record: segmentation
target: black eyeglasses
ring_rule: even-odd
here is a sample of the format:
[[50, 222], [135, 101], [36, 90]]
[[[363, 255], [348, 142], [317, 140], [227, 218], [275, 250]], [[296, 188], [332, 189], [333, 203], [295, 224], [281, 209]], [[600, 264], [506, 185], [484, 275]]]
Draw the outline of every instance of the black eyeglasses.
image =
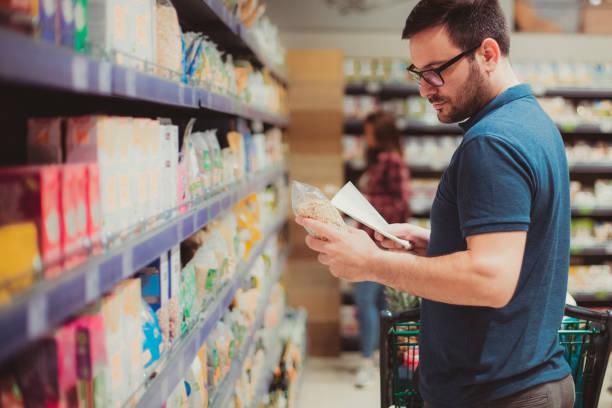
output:
[[410, 65], [407, 69], [408, 71], [415, 80], [420, 82], [421, 79], [423, 79], [430, 85], [435, 87], [439, 87], [443, 86], [445, 82], [440, 73], [455, 63], [465, 56], [473, 52], [478, 49], [481, 45], [478, 45], [470, 49], [461, 53], [444, 64], [437, 68], [420, 71], [416, 71], [414, 64]]

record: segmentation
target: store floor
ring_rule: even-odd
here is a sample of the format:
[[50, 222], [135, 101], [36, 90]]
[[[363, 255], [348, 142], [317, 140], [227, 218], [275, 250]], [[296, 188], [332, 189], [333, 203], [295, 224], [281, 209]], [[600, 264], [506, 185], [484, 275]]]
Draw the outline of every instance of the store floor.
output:
[[[344, 353], [341, 357], [331, 358], [309, 357], [307, 360], [304, 381], [299, 392], [297, 408], [374, 408], [380, 406], [378, 377], [369, 387], [362, 389], [357, 389], [353, 386], [354, 374], [359, 362], [359, 353]], [[612, 408], [612, 394], [605, 389], [612, 384], [612, 360], [607, 371], [604, 387], [598, 408]]]

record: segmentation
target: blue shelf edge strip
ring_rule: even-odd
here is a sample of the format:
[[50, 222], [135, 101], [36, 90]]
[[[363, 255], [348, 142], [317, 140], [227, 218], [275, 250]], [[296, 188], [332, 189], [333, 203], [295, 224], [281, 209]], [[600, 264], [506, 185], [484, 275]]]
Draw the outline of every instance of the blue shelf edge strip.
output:
[[[208, 308], [209, 312], [185, 339], [175, 348], [176, 352], [171, 355], [170, 364], [158, 374], [139, 401], [136, 407], [163, 407], [170, 394], [179, 382], [184, 378], [185, 372], [212, 331], [233, 299], [237, 291], [243, 284], [254, 262], [262, 253], [270, 239], [275, 236], [287, 221], [283, 219], [274, 226], [252, 252], [247, 260], [236, 274], [233, 280]], [[226, 398], [229, 394], [229, 390], [239, 377], [242, 366], [250, 348], [254, 345], [254, 333], [262, 326], [265, 313], [265, 307], [269, 299], [272, 285], [270, 285], [264, 294], [264, 301], [257, 313], [255, 323], [247, 338], [247, 343], [243, 346], [239, 359], [234, 360], [230, 370], [220, 386], [224, 393], [217, 398]], [[273, 282], [277, 281], [283, 269], [282, 263], [273, 277]]]
[[230, 198], [231, 206], [247, 197], [252, 185], [258, 186], [260, 190], [283, 175], [286, 168], [279, 167], [267, 170], [253, 176], [230, 191], [212, 197], [202, 204], [202, 208], [194, 209], [149, 232], [144, 233], [118, 247], [112, 249], [106, 254], [96, 257], [56, 280], [38, 282], [31, 290], [16, 296], [14, 301], [0, 309], [0, 332], [4, 334], [0, 339], [0, 362], [25, 345], [47, 332], [94, 300], [100, 297], [119, 282], [154, 260], [164, 251], [169, 250], [198, 229], [203, 227], [220, 214], [221, 204]]
[[193, 109], [203, 108], [256, 120], [282, 127], [286, 126], [288, 122], [287, 116], [271, 113], [255, 107], [248, 106], [229, 97], [200, 88], [173, 81], [134, 69], [116, 65], [74, 52], [68, 48], [64, 48], [17, 33], [5, 28], [0, 27], [0, 53], [13, 56], [0, 60], [0, 80], [10, 83], [38, 86], [100, 96], [113, 96], [148, 102]]

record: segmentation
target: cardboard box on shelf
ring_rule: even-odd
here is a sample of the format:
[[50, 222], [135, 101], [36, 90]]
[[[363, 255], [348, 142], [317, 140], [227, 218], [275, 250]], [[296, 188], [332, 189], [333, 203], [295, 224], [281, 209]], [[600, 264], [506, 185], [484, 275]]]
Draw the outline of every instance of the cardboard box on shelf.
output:
[[101, 195], [100, 172], [98, 164], [90, 164], [86, 166], [87, 182], [86, 195], [87, 225], [87, 237], [89, 238], [92, 251], [93, 254], [98, 254], [102, 248], [102, 238], [101, 234], [102, 226], [101, 203]]
[[79, 406], [91, 408], [100, 408], [104, 407], [104, 401], [107, 390], [107, 378], [108, 374], [106, 353], [105, 334], [105, 324], [103, 316], [100, 313], [96, 314], [83, 316], [77, 319], [74, 323], [76, 327], [76, 353], [78, 396], [78, 402]]
[[61, 166], [61, 211], [62, 215], [61, 226], [62, 246], [64, 255], [63, 268], [70, 268], [82, 262], [86, 257], [85, 246], [85, 242], [87, 231], [87, 213], [86, 209], [87, 203], [87, 178], [86, 167], [83, 165], [68, 165]]
[[27, 138], [27, 155], [28, 163], [33, 164], [57, 164], [62, 163], [63, 159], [62, 154], [61, 125], [61, 118], [29, 118], [27, 122], [28, 129]]
[[38, 240], [38, 232], [36, 223], [31, 222], [19, 222], [0, 226], [0, 259], [4, 259], [0, 273], [0, 305], [7, 304], [10, 300], [12, 295], [20, 292], [31, 286], [35, 280], [42, 267], [40, 256]]
[[142, 333], [140, 321], [141, 302], [140, 279], [127, 279], [116, 285], [112, 293], [103, 298], [101, 302], [101, 308], [106, 326], [105, 337], [107, 352], [109, 372], [107, 381], [108, 389], [104, 406], [115, 407], [123, 406], [133, 392], [144, 380], [144, 369], [142, 361]]
[[133, 2], [128, 0], [88, 0], [87, 4], [88, 10], [88, 34], [89, 40], [92, 45], [94, 53], [114, 56], [115, 62], [121, 65], [128, 66], [134, 66], [134, 60], [126, 57], [132, 55], [133, 45], [133, 37], [130, 33], [130, 30], [134, 30], [135, 25], [131, 19], [132, 14], [131, 10]]
[[[10, 167], [0, 169], [0, 194], [3, 198], [0, 214], [0, 225], [4, 226], [16, 223], [30, 222], [37, 226], [38, 237], [38, 245], [45, 270], [45, 277], [55, 276], [61, 271], [60, 263], [62, 256], [60, 189], [60, 166], [24, 166], [22, 167]], [[23, 242], [27, 246], [31, 246], [31, 243]]]

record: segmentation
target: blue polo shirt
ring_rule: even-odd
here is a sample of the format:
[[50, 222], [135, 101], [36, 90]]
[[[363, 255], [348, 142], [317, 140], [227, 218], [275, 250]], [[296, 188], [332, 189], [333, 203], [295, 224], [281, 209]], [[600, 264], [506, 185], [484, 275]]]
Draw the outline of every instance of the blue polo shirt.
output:
[[562, 378], [571, 373], [556, 335], [563, 317], [568, 276], [570, 240], [569, 174], [563, 141], [556, 126], [539, 105], [528, 85], [521, 84], [508, 89], [483, 108], [477, 115], [460, 124], [465, 134], [440, 182], [431, 212], [431, 234], [426, 256], [434, 257], [466, 250], [466, 237], [486, 233], [512, 231], [527, 231], [527, 237], [524, 258], [516, 290], [509, 304], [502, 308], [457, 306], [423, 299], [422, 308], [420, 346], [420, 391], [426, 401], [438, 408], [462, 408], [508, 396], [538, 384]]

